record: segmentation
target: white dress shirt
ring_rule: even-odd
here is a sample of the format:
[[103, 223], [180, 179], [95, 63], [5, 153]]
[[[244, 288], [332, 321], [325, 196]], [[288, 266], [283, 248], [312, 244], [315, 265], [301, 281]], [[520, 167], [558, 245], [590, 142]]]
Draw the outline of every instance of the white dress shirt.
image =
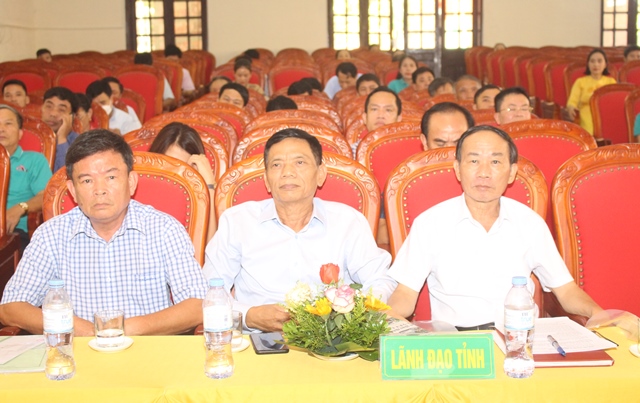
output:
[[[544, 220], [527, 206], [509, 198], [501, 197], [499, 217], [488, 232], [471, 215], [463, 196], [458, 196], [435, 206], [419, 215], [414, 221], [410, 233], [398, 253], [389, 273], [393, 279], [419, 293], [426, 280], [429, 287], [432, 319], [444, 321], [456, 326], [468, 327], [493, 322], [502, 323], [505, 296], [510, 291], [512, 276], [529, 276], [533, 270], [545, 289], [559, 287], [573, 280], [556, 248], [554, 241]], [[533, 283], [529, 280], [528, 290], [533, 293]]]
[[140, 120], [134, 120], [128, 113], [121, 110], [113, 106], [112, 112], [109, 117], [109, 129], [119, 129], [121, 134], [124, 135], [131, 131], [141, 128]]
[[313, 214], [309, 223], [297, 234], [278, 219], [273, 199], [256, 202], [247, 202], [227, 209], [220, 218], [218, 230], [206, 249], [206, 258], [203, 270], [206, 279], [217, 277], [224, 279], [226, 290], [235, 285], [234, 310], [242, 311], [246, 319], [246, 312], [253, 306], [284, 302], [285, 295], [295, 286], [297, 281], [305, 282], [315, 289], [315, 285], [322, 285], [318, 271], [323, 264], [334, 263], [340, 267], [340, 276], [346, 285], [355, 282], [362, 284], [365, 292], [371, 289], [374, 295], [386, 301], [397, 284], [386, 274], [391, 258], [389, 253], [377, 247], [368, 223], [360, 212], [344, 204], [326, 201], [315, 198]]

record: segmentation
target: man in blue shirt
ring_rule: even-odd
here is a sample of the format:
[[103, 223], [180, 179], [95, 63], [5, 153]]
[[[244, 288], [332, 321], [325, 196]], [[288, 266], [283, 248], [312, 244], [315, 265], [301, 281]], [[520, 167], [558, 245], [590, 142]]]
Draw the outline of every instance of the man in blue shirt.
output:
[[89, 336], [94, 334], [93, 316], [95, 312], [107, 309], [122, 309], [125, 314], [125, 333], [129, 335], [154, 334], [176, 334], [188, 331], [202, 322], [202, 302], [207, 290], [206, 283], [194, 255], [194, 248], [184, 227], [173, 217], [130, 199], [137, 187], [138, 176], [133, 170], [133, 153], [122, 137], [106, 130], [99, 129], [86, 132], [70, 147], [66, 158], [67, 188], [79, 206], [66, 213], [52, 218], [38, 228], [15, 273], [6, 286], [0, 304], [0, 322], [25, 329], [36, 334], [42, 332], [42, 312], [37, 307], [42, 304], [51, 278], [64, 279], [74, 310], [74, 331], [77, 336]]
[[21, 247], [23, 251], [29, 241], [27, 222], [28, 212], [41, 212], [44, 189], [51, 176], [51, 171], [45, 157], [40, 153], [27, 151], [23, 151], [19, 144], [22, 134], [22, 117], [15, 109], [6, 105], [0, 105], [0, 144], [4, 146], [10, 156], [10, 163], [11, 167], [6, 212], [7, 232], [17, 232], [21, 239]]
[[44, 95], [44, 101], [41, 110], [41, 119], [55, 132], [57, 139], [56, 156], [54, 164], [54, 172], [64, 166], [66, 153], [69, 147], [79, 135], [72, 129], [74, 115], [77, 111], [78, 105], [76, 97], [74, 93], [68, 89], [63, 87], [53, 87], [46, 91]]

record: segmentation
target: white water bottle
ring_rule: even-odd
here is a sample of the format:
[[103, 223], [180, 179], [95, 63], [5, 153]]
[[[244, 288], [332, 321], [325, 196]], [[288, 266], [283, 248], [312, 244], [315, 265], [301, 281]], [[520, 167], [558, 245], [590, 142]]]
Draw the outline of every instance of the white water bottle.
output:
[[231, 343], [233, 322], [232, 317], [232, 302], [231, 298], [224, 288], [224, 281], [219, 278], [212, 278], [209, 282], [210, 287], [203, 303], [203, 320], [206, 351], [206, 356], [204, 370], [206, 376], [216, 379], [220, 379], [229, 377], [233, 374], [234, 368]]
[[504, 310], [505, 314], [504, 322], [505, 332], [506, 352], [504, 364], [504, 370], [507, 375], [514, 378], [529, 378], [533, 373], [535, 365], [532, 351], [534, 332], [534, 324], [536, 313], [536, 307], [531, 295], [526, 287], [527, 283], [527, 277], [513, 277], [512, 282], [513, 285], [506, 297]]
[[73, 309], [68, 295], [64, 287], [64, 281], [60, 279], [54, 279], [49, 281], [49, 290], [46, 295], [42, 306], [43, 322], [43, 333], [45, 338], [46, 350], [46, 358], [45, 373], [48, 378], [52, 380], [64, 380], [69, 379], [75, 375], [75, 364], [73, 350], [73, 337], [74, 333], [73, 322]]

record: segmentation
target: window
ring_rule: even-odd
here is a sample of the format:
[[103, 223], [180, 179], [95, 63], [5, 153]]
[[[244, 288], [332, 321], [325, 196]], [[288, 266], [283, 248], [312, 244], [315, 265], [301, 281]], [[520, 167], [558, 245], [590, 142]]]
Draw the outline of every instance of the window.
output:
[[361, 31], [360, 26], [360, 0], [333, 0], [331, 5], [332, 15], [330, 19], [330, 32], [332, 32], [332, 38], [333, 48], [338, 49], [354, 49], [360, 47], [361, 40], [360, 35]]
[[626, 46], [630, 44], [637, 44], [640, 36], [640, 25], [638, 22], [639, 15], [638, 14], [637, 0], [602, 0], [602, 26], [601, 45], [606, 47], [621, 46]]
[[127, 36], [127, 48], [141, 52], [148, 52], [165, 49], [165, 44], [173, 43], [182, 50], [195, 49], [206, 49], [207, 45], [206, 22], [206, 0], [166, 0], [162, 1], [134, 0], [126, 0]]

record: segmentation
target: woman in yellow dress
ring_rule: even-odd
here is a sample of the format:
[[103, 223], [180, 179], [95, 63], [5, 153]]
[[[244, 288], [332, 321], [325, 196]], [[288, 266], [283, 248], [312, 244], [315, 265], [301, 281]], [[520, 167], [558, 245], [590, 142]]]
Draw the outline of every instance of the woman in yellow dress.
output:
[[590, 106], [590, 99], [596, 89], [608, 85], [617, 83], [615, 79], [609, 76], [609, 72], [607, 68], [608, 63], [606, 55], [602, 49], [594, 49], [588, 54], [585, 76], [580, 78], [573, 84], [567, 104], [567, 113], [572, 120], [574, 119], [578, 110], [580, 114], [580, 125], [586, 130], [593, 135], [593, 123]]

